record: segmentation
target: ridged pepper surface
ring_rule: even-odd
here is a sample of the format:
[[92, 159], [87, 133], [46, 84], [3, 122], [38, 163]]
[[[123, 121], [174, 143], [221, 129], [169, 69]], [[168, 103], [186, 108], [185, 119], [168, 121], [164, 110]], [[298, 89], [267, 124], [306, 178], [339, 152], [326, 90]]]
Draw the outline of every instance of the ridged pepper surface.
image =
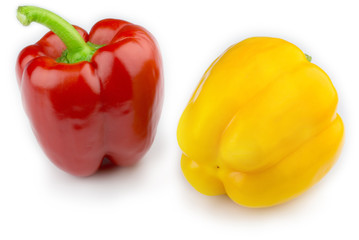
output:
[[178, 127], [177, 135], [179, 145], [183, 152], [181, 164], [184, 175], [194, 188], [205, 195], [214, 195], [227, 194], [236, 203], [250, 207], [266, 207], [285, 202], [299, 195], [319, 181], [331, 168], [337, 159], [343, 142], [344, 129], [342, 120], [336, 112], [338, 97], [330, 79], [324, 71], [309, 61], [306, 55], [294, 45], [281, 39], [260, 37], [245, 40], [231, 47], [214, 61], [205, 73], [182, 115]]
[[22, 96], [24, 108], [30, 120], [34, 132], [38, 141], [47, 155], [58, 167], [71, 174], [79, 176], [87, 176], [96, 172], [105, 157], [116, 165], [124, 166], [133, 165], [147, 152], [153, 141], [162, 106], [163, 88], [162, 62], [156, 42], [150, 33], [141, 27], [122, 20], [106, 19], [95, 24], [89, 34], [79, 27], [74, 28], [57, 15], [37, 7], [26, 6], [18, 8], [18, 19], [26, 26], [33, 21], [41, 23], [49, 27], [52, 31], [45, 35], [40, 41], [23, 49], [19, 55], [16, 67], [17, 76]]

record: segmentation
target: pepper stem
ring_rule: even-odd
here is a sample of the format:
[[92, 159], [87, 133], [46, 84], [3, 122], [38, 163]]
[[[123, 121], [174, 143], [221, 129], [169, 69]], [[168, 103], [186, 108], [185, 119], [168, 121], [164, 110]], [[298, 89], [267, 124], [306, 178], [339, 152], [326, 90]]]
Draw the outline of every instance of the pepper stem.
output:
[[310, 55], [306, 54], [305, 55], [306, 59], [310, 62], [311, 62], [312, 58]]
[[74, 63], [82, 61], [90, 61], [94, 53], [98, 48], [91, 47], [90, 45], [86, 43], [79, 33], [72, 25], [62, 18], [55, 14], [45, 9], [39, 7], [31, 6], [20, 6], [17, 10], [17, 18], [24, 26], [28, 26], [32, 22], [36, 22], [41, 24], [47, 27], [52, 31], [60, 38], [67, 48], [66, 53], [65, 60], [63, 55], [61, 59], [62, 62]]

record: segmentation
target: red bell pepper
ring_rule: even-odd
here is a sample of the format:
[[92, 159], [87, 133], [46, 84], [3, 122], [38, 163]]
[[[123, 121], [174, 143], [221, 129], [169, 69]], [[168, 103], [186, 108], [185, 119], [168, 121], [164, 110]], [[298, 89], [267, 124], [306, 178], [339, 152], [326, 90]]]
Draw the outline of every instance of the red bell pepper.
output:
[[114, 165], [125, 166], [132, 165], [144, 156], [153, 142], [158, 121], [161, 113], [163, 94], [163, 80], [161, 56], [153, 36], [143, 28], [125, 21], [110, 19], [102, 20], [95, 24], [89, 34], [79, 27], [74, 27], [53, 13], [39, 7], [26, 6], [18, 8], [17, 18], [24, 25], [28, 25], [32, 22], [37, 22], [46, 26], [52, 31], [48, 33], [35, 44], [24, 48], [19, 55], [16, 65], [17, 77], [22, 96], [24, 108], [30, 120], [35, 135], [42, 148], [53, 163], [68, 173], [79, 176], [87, 176], [96, 172], [107, 157]]

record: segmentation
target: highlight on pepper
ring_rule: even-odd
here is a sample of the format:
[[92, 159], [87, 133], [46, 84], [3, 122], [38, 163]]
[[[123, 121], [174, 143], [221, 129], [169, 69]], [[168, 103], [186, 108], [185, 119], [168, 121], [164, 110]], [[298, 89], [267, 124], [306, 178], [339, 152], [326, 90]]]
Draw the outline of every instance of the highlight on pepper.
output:
[[105, 19], [98, 22], [93, 26], [89, 34], [81, 28], [73, 26], [57, 15], [47, 10], [33, 6], [22, 6], [17, 9], [17, 19], [26, 26], [35, 21], [52, 30], [34, 44], [26, 47], [20, 52], [16, 64], [16, 72], [25, 110], [30, 121], [35, 135], [43, 150], [51, 161], [66, 172], [78, 176], [89, 176], [97, 171], [105, 159], [118, 166], [130, 166], [139, 161], [149, 149], [154, 139], [159, 118], [161, 113], [163, 94], [163, 85], [162, 62], [157, 44], [153, 36], [145, 28], [122, 20], [112, 19]]
[[298, 196], [323, 178], [336, 162], [343, 144], [344, 128], [342, 120], [336, 112], [338, 99], [336, 91], [326, 73], [316, 65], [310, 62], [310, 58], [294, 45], [282, 39], [265, 37], [253, 37], [232, 46], [216, 59], [206, 71], [180, 119], [177, 131], [178, 143], [183, 152], [181, 160], [181, 165], [184, 176], [195, 189], [206, 195], [215, 195], [226, 194], [235, 202], [246, 207], [267, 207], [283, 203]]

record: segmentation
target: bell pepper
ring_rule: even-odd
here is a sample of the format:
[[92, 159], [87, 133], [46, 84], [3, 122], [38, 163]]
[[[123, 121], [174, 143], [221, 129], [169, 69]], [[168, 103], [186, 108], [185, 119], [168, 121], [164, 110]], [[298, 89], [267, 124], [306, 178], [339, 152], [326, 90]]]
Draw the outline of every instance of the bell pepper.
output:
[[329, 171], [336, 161], [343, 143], [344, 126], [340, 117], [336, 112], [338, 97], [330, 79], [322, 69], [310, 62], [310, 58], [294, 45], [282, 39], [262, 37], [247, 39], [231, 47], [214, 61], [205, 73], [182, 115], [177, 130], [178, 143], [183, 152], [181, 162], [183, 174], [195, 189], [206, 195], [215, 195], [226, 194], [235, 202], [246, 207], [267, 207], [282, 203], [294, 198], [315, 184]]
[[41, 8], [30, 6], [18, 7], [17, 17], [23, 25], [28, 25], [32, 22], [37, 22], [46, 26], [52, 30], [35, 44], [28, 46], [20, 52], [16, 65], [17, 77], [22, 96], [24, 108], [29, 118], [35, 135], [47, 156], [56, 165], [68, 173], [78, 176], [89, 176], [97, 171], [105, 159], [118, 166], [131, 166], [142, 158], [153, 142], [162, 107], [163, 91], [163, 80], [161, 56], [155, 40], [151, 34], [142, 27], [122, 20], [107, 19], [97, 22], [88, 34], [82, 29], [71, 25], [63, 19], [51, 12]]

